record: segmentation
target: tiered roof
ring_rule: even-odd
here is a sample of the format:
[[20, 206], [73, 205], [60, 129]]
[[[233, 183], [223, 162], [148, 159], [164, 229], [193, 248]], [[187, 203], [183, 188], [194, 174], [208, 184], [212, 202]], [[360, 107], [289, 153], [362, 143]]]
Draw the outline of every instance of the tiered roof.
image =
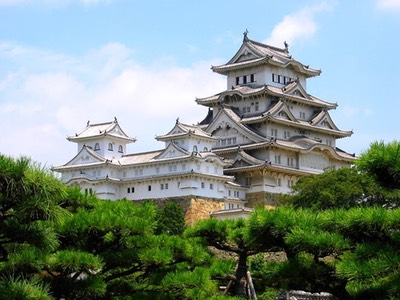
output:
[[136, 139], [128, 136], [122, 129], [118, 123], [117, 118], [113, 120], [115, 121], [102, 123], [92, 124], [88, 121], [85, 129], [81, 132], [67, 138], [69, 141], [76, 142], [82, 141], [90, 139], [96, 139], [100, 137], [104, 137], [107, 136], [111, 137], [128, 142], [135, 142]]
[[306, 104], [322, 108], [333, 109], [337, 107], [337, 103], [328, 102], [306, 93], [301, 84], [296, 81], [289, 83], [282, 87], [283, 88], [267, 85], [259, 85], [249, 84], [238, 86], [233, 88], [211, 96], [203, 98], [195, 98], [197, 103], [204, 106], [213, 106], [216, 104], [224, 103], [226, 96], [234, 98], [236, 97], [243, 98], [254, 96], [268, 95], [273, 96], [302, 104]]
[[208, 133], [203, 130], [197, 125], [191, 125], [180, 123], [178, 118], [175, 125], [168, 133], [164, 135], [156, 136], [156, 140], [160, 141], [173, 140], [179, 138], [187, 137], [191, 136], [212, 141], [213, 141], [217, 140]]
[[287, 42], [284, 49], [275, 47], [251, 40], [247, 36], [247, 32], [245, 32], [242, 45], [235, 55], [226, 64], [218, 66], [213, 66], [212, 69], [215, 72], [226, 75], [229, 71], [252, 67], [265, 64], [273, 65], [285, 68], [290, 66], [298, 72], [302, 74], [306, 77], [311, 77], [319, 75], [321, 71], [309, 67], [292, 58], [293, 57], [289, 54]]

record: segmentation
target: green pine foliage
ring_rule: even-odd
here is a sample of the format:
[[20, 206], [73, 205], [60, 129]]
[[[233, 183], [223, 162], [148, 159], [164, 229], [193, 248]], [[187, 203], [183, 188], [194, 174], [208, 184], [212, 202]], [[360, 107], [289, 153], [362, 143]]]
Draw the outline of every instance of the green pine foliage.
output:
[[181, 207], [177, 203], [173, 202], [168, 202], [164, 207], [158, 210], [157, 220], [156, 233], [159, 234], [180, 235], [184, 232], [186, 226], [185, 223], [185, 218], [184, 213]]
[[298, 182], [292, 187], [293, 193], [286, 195], [282, 195], [281, 199], [283, 203], [293, 204], [296, 207], [304, 207], [316, 209], [324, 209], [343, 208], [347, 209], [353, 207], [379, 204], [382, 200], [382, 190], [369, 174], [361, 173], [356, 168], [343, 168], [336, 170], [328, 170], [321, 174], [304, 177], [300, 178]]
[[362, 152], [356, 163], [357, 167], [371, 175], [383, 186], [390, 189], [400, 189], [400, 142], [395, 140], [386, 144], [384, 141], [378, 141], [371, 143], [370, 147], [366, 151]]
[[19, 277], [15, 278], [11, 276], [0, 281], [0, 299], [11, 299], [38, 300], [36, 299], [45, 300], [49, 300], [53, 299], [50, 295], [48, 286], [47, 286], [37, 278], [25, 279]]
[[[287, 198], [293, 205], [272, 210], [258, 209], [246, 220], [208, 220], [199, 222], [193, 227], [185, 228], [182, 210], [173, 202], [159, 211], [152, 203], [136, 204], [126, 200], [112, 201], [98, 200], [95, 196], [82, 194], [77, 188], [67, 188], [49, 172], [24, 157], [16, 159], [0, 155], [0, 298], [15, 299], [232, 299], [246, 295], [243, 281], [247, 269], [251, 271], [259, 299], [275, 299], [281, 292], [293, 289], [314, 292], [330, 292], [339, 299], [400, 299], [400, 211], [397, 207], [399, 191], [397, 180], [398, 142], [386, 144], [378, 143], [361, 156], [356, 168], [325, 172], [321, 175], [308, 177], [295, 186], [295, 194]], [[228, 284], [231, 279], [234, 283], [227, 296], [217, 287]]]

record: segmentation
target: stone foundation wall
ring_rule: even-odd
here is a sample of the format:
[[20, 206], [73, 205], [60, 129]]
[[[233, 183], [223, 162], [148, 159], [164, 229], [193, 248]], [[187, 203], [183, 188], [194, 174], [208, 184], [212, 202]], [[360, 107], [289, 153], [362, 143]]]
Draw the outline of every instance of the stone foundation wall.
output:
[[188, 209], [185, 213], [185, 218], [186, 224], [190, 226], [195, 224], [197, 221], [202, 220], [209, 219], [211, 212], [220, 210], [224, 209], [224, 201], [215, 199], [206, 199], [192, 198]]
[[246, 198], [248, 202], [245, 207], [254, 208], [257, 206], [263, 206], [267, 208], [270, 208], [275, 207], [279, 205], [276, 194], [269, 193], [263, 192], [256, 192], [252, 193], [247, 193]]
[[[195, 224], [199, 220], [209, 219], [211, 212], [224, 209], [224, 201], [219, 199], [206, 199], [194, 197], [179, 197], [175, 198], [168, 198], [156, 199], [150, 200], [157, 206], [161, 208], [167, 204], [165, 203], [173, 202], [178, 204], [182, 209], [185, 215], [185, 221], [187, 225], [191, 226]], [[142, 203], [145, 201], [134, 201], [134, 203]]]

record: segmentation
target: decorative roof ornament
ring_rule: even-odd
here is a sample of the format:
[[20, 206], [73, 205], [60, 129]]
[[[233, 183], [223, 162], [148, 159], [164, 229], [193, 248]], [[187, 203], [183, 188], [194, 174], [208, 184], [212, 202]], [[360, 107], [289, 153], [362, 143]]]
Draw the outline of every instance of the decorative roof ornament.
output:
[[284, 48], [285, 46], [284, 50], [287, 54], [289, 51], [289, 46], [287, 42], [285, 40], [284, 42]]
[[117, 118], [118, 117], [114, 117], [114, 122], [117, 123], [118, 123]]
[[179, 124], [179, 116], [176, 120], [176, 124]]
[[243, 42], [248, 41], [248, 39], [247, 35], [249, 31], [248, 32], [247, 28], [243, 34], [244, 36], [243, 41], [245, 41]]
[[86, 126], [89, 127], [90, 123], [90, 119], [89, 121], [88, 119], [87, 124]]

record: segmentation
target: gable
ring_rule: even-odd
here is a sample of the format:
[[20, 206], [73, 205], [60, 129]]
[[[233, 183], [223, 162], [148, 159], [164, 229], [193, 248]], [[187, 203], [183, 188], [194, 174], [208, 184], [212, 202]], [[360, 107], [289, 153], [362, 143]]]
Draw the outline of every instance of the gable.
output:
[[327, 111], [321, 111], [319, 115], [318, 115], [312, 120], [312, 124], [315, 126], [329, 129], [334, 130], [339, 130], [335, 124]]
[[298, 83], [298, 80], [291, 82], [286, 86], [283, 88], [284, 94], [289, 96], [293, 96], [310, 100], [310, 97], [299, 82]]
[[235, 161], [232, 165], [233, 168], [244, 167], [250, 166], [252, 165], [248, 162], [240, 158], [236, 160]]
[[269, 112], [274, 118], [292, 121], [294, 122], [298, 122], [297, 120], [292, 113], [287, 105], [284, 101], [281, 100], [274, 105], [269, 111]]
[[301, 90], [297, 88], [298, 89], [296, 89], [292, 92], [288, 94], [290, 95], [297, 96], [303, 98], [308, 98], [306, 94], [305, 95], [304, 91]]
[[165, 135], [165, 136], [176, 135], [188, 132], [181, 127], [179, 122], [177, 121], [173, 128], [166, 134]]
[[161, 159], [166, 159], [180, 157], [184, 157], [189, 155], [190, 153], [178, 146], [174, 143], [169, 143], [169, 145], [156, 157], [155, 158], [156, 160]]
[[84, 146], [78, 154], [67, 163], [66, 162], [65, 166], [70, 166], [81, 165], [97, 163], [104, 162], [105, 160], [102, 156], [98, 154], [86, 146]]
[[235, 144], [243, 144], [255, 142], [260, 142], [264, 140], [264, 138], [251, 130], [250, 128], [240, 123], [240, 119], [232, 110], [227, 108], [223, 108], [217, 115], [205, 131], [209, 133], [214, 137], [220, 139], [235, 138]]
[[241, 62], [253, 59], [259, 58], [259, 56], [258, 56], [254, 53], [247, 47], [244, 47], [238, 54], [236, 59], [232, 62], [234, 63]]

